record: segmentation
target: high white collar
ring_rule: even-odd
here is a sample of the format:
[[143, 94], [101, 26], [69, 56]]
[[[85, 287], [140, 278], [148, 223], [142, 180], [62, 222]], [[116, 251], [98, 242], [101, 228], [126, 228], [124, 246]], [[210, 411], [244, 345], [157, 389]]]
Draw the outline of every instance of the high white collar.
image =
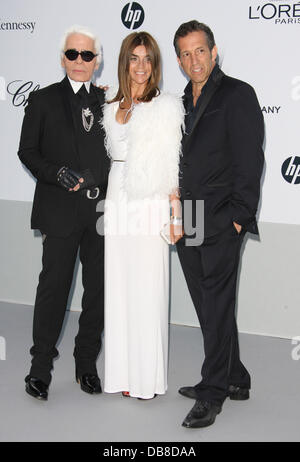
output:
[[86, 82], [81, 82], [75, 81], [69, 78], [69, 75], [68, 77], [69, 81], [75, 94], [79, 91], [83, 84], [84, 84], [88, 93], [90, 92], [90, 86], [91, 82], [90, 80]]

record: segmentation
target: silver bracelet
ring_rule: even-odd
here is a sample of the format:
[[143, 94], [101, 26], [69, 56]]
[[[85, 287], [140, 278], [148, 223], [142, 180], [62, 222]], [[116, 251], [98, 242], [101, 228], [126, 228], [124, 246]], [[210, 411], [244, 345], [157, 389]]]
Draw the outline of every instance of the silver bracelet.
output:
[[172, 218], [171, 216], [170, 222], [171, 224], [176, 225], [182, 225], [182, 218], [174, 216]]

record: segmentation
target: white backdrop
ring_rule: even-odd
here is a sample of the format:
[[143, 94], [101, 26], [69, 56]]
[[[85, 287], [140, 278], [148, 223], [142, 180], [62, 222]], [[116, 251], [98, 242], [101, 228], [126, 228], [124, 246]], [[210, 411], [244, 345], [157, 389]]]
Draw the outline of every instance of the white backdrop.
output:
[[124, 25], [121, 19], [123, 7], [131, 23], [140, 16], [138, 5], [142, 6], [144, 13], [144, 21], [137, 30], [146, 30], [156, 38], [160, 46], [163, 60], [163, 74], [162, 89], [181, 94], [187, 82], [178, 67], [172, 43], [175, 31], [181, 23], [193, 19], [206, 23], [213, 29], [219, 52], [220, 63], [224, 72], [248, 82], [255, 88], [265, 117], [266, 131], [266, 169], [263, 181], [263, 191], [259, 219], [266, 222], [293, 224], [300, 224], [299, 192], [300, 188], [300, 151], [299, 140], [300, 74], [298, 49], [300, 22], [300, 3], [295, 1], [223, 0], [202, 1], [198, 0], [139, 0], [138, 4], [120, 0], [90, 0], [86, 3], [79, 0], [52, 0], [48, 2], [40, 0], [11, 0], [1, 4], [0, 26], [1, 67], [0, 72], [1, 167], [0, 199], [10, 200], [33, 201], [34, 181], [21, 165], [17, 156], [17, 152], [24, 106], [30, 91], [62, 79], [64, 75], [59, 60], [59, 43], [65, 29], [74, 24], [85, 25], [98, 34], [103, 45], [104, 61], [96, 78], [96, 83], [116, 83], [117, 61], [121, 41], [131, 30]]

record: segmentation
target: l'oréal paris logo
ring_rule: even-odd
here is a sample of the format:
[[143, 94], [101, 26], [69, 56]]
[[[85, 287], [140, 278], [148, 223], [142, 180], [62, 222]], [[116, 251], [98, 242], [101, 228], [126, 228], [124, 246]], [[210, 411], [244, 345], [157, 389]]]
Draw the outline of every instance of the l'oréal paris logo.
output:
[[249, 20], [272, 20], [276, 24], [300, 24], [300, 2], [291, 2], [279, 0], [277, 3], [276, 1], [270, 2], [262, 2], [262, 4], [255, 6], [249, 6]]
[[0, 32], [9, 31], [27, 31], [31, 33], [33, 33], [35, 28], [36, 22], [30, 21], [24, 21], [26, 22], [18, 21], [8, 21], [2, 20], [0, 17]]
[[30, 92], [38, 90], [41, 86], [39, 84], [35, 84], [31, 81], [23, 82], [25, 81], [20, 80], [16, 80], [11, 82], [7, 85], [7, 91], [12, 97], [12, 103], [15, 107], [24, 106], [27, 104], [28, 98]]

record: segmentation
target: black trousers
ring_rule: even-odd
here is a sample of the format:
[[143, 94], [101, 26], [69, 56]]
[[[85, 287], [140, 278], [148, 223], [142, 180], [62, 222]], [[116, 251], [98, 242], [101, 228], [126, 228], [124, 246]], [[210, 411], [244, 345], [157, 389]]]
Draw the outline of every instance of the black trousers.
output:
[[79, 320], [79, 330], [75, 340], [74, 356], [77, 370], [79, 374], [89, 373], [96, 374], [96, 360], [101, 348], [101, 335], [104, 325], [104, 237], [99, 235], [96, 230], [96, 221], [98, 217], [96, 211], [97, 200], [90, 200], [82, 195], [79, 199], [78, 224], [76, 229], [70, 236], [63, 238], [46, 235], [43, 244], [42, 270], [39, 277], [34, 311], [33, 330], [33, 346], [29, 352], [33, 355], [30, 375], [38, 378], [48, 385], [51, 381], [51, 370], [53, 366], [53, 359], [59, 354], [56, 345], [62, 328], [78, 250], [82, 268], [82, 281], [84, 290], [82, 300], [82, 310]]
[[198, 395], [198, 399], [212, 402], [218, 404], [222, 404], [227, 395], [229, 385], [233, 385], [250, 388], [250, 375], [240, 360], [238, 336], [235, 314], [236, 286], [241, 244], [244, 236], [244, 231], [238, 234], [233, 225], [216, 236], [205, 238], [201, 246], [190, 247], [186, 246], [184, 239], [180, 240], [177, 245], [178, 254], [186, 280], [197, 314], [203, 335], [205, 359], [201, 369], [202, 380], [195, 387]]

